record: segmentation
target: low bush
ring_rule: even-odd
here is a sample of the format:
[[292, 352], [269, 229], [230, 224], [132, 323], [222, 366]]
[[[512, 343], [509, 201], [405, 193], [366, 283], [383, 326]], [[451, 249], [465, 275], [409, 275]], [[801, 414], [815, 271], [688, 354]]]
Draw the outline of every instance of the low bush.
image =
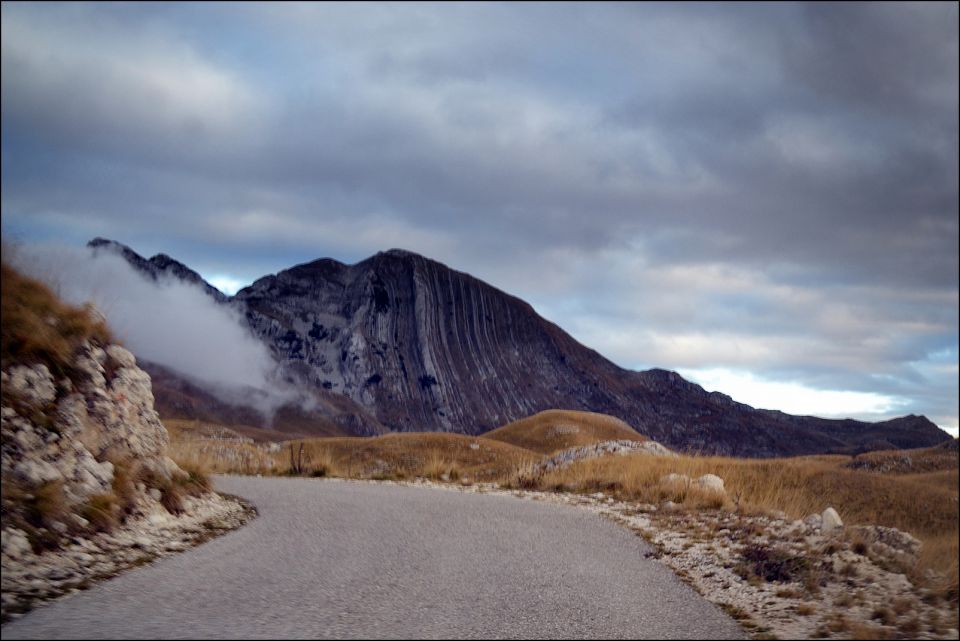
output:
[[788, 582], [803, 581], [811, 571], [811, 562], [804, 557], [793, 555], [778, 549], [762, 545], [752, 544], [745, 547], [742, 554], [744, 561], [744, 566], [749, 574], [763, 579], [769, 582]]

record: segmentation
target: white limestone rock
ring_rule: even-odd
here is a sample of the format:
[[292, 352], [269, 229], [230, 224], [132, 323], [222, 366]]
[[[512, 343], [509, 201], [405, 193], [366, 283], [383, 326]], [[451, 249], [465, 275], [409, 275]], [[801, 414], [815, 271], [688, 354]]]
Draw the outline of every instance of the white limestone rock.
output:
[[20, 559], [32, 554], [32, 548], [26, 535], [23, 531], [12, 527], [3, 530], [0, 534], [0, 549], [3, 555], [13, 559]]
[[725, 493], [724, 480], [718, 476], [711, 474], [706, 474], [696, 479], [696, 484], [702, 489], [719, 493]]
[[136, 359], [132, 353], [126, 349], [118, 345], [109, 345], [106, 349], [107, 362], [116, 368], [124, 368], [122, 367], [132, 368], [136, 367]]
[[14, 365], [4, 372], [3, 385], [11, 391], [24, 402], [37, 407], [41, 407], [53, 401], [56, 396], [56, 387], [52, 377], [46, 365], [41, 364], [32, 366]]
[[833, 507], [827, 507], [821, 515], [821, 529], [824, 534], [843, 528], [843, 523], [839, 515]]

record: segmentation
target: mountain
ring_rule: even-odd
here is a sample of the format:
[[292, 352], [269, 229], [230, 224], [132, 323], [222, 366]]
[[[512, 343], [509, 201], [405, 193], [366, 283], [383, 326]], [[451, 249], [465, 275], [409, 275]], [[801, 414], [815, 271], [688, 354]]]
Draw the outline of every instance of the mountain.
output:
[[162, 277], [171, 277], [197, 286], [204, 290], [207, 294], [219, 302], [223, 303], [228, 301], [228, 297], [206, 281], [196, 272], [185, 265], [165, 254], [158, 254], [147, 260], [127, 246], [111, 240], [98, 237], [88, 242], [87, 246], [97, 251], [108, 251], [118, 254], [128, 261], [133, 267], [156, 282]]
[[[762, 457], [934, 445], [950, 437], [924, 417], [911, 416], [878, 423], [793, 416], [775, 411], [754, 409], [717, 392], [710, 393], [673, 372], [657, 369], [637, 372], [620, 368], [536, 313], [530, 305], [473, 277], [416, 254], [395, 248], [350, 266], [325, 257], [262, 278], [222, 302], [240, 308], [253, 333], [271, 348], [284, 381], [301, 388], [344, 397], [391, 431], [440, 431], [479, 434], [546, 409], [582, 410], [607, 414], [624, 420], [643, 434], [674, 449], [729, 455]], [[153, 257], [148, 266], [128, 257], [137, 269], [160, 269]]]

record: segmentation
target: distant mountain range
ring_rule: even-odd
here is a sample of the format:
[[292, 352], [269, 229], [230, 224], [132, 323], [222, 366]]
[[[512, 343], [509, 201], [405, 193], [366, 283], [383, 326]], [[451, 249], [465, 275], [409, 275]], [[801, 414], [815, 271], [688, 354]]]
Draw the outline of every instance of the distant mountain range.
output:
[[[735, 456], [764, 457], [822, 453], [853, 453], [874, 449], [924, 447], [951, 438], [925, 417], [912, 415], [878, 423], [826, 419], [755, 409], [718, 392], [709, 393], [670, 370], [631, 371], [619, 367], [537, 314], [530, 305], [471, 276], [414, 253], [393, 249], [349, 266], [326, 257], [261, 278], [232, 297], [224, 295], [183, 264], [161, 253], [147, 260], [121, 243], [97, 238], [89, 246], [118, 253], [151, 279], [166, 274], [202, 288], [219, 304], [236, 306], [254, 334], [270, 348], [282, 379], [318, 399], [317, 408], [308, 412], [290, 407], [281, 411], [277, 428], [304, 434], [373, 434], [391, 431], [439, 431], [479, 434], [543, 410], [556, 408], [598, 412], [618, 417], [643, 434], [673, 449]], [[160, 414], [251, 424], [258, 420], [254, 409], [226, 405], [176, 373], [153, 366], [155, 393]]]

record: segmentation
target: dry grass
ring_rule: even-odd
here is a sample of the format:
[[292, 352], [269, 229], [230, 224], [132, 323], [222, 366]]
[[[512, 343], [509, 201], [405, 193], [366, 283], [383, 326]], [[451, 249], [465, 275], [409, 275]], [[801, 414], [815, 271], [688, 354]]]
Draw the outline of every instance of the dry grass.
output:
[[0, 312], [3, 320], [0, 332], [0, 361], [4, 368], [13, 363], [25, 364], [44, 363], [56, 375], [68, 375], [71, 369], [72, 356], [85, 340], [94, 339], [103, 344], [113, 342], [106, 326], [89, 307], [78, 308], [61, 302], [47, 287], [38, 281], [23, 275], [4, 262], [0, 279]]
[[289, 450], [291, 444], [299, 453], [299, 444], [304, 444], [304, 466], [308, 475], [318, 470], [320, 465], [327, 469], [327, 474], [351, 478], [412, 478], [417, 477], [458, 479], [466, 477], [472, 480], [493, 480], [538, 457], [528, 451], [500, 442], [454, 434], [432, 433], [399, 433], [373, 437], [344, 437], [311, 439], [289, 442], [283, 451], [272, 455], [278, 472], [283, 474], [290, 469]]
[[433, 433], [400, 433], [374, 437], [333, 437], [286, 441], [278, 448], [239, 440], [240, 435], [229, 428], [192, 421], [165, 420], [171, 439], [168, 453], [179, 465], [199, 465], [213, 473], [223, 473], [325, 476], [352, 478], [397, 479], [420, 477], [468, 482], [494, 480], [523, 464], [540, 459], [536, 454], [501, 442], [455, 434]]
[[265, 449], [251, 442], [253, 438], [245, 435], [240, 429], [233, 426], [227, 427], [217, 424], [194, 420], [162, 419], [170, 437], [168, 455], [183, 469], [196, 469], [208, 473], [269, 474], [276, 472], [274, 459]]
[[120, 508], [116, 495], [112, 493], [105, 493], [91, 496], [81, 511], [81, 515], [88, 520], [93, 531], [100, 532], [108, 532], [114, 529], [120, 521]]
[[495, 440], [543, 454], [550, 454], [572, 447], [577, 447], [610, 440], [628, 440], [645, 441], [650, 439], [640, 434], [625, 422], [612, 416], [588, 412], [565, 410], [548, 410], [508, 424], [484, 434], [484, 438]]
[[894, 633], [890, 630], [877, 626], [856, 622], [850, 622], [849, 629], [850, 638], [854, 640], [879, 640], [896, 638]]

